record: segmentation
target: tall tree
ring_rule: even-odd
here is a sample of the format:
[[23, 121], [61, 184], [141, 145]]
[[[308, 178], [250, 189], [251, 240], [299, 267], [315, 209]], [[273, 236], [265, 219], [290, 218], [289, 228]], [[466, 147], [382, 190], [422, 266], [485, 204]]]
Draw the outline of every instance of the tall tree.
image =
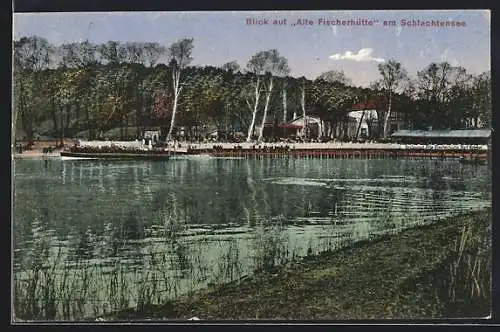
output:
[[475, 127], [486, 127], [486, 128], [491, 126], [492, 110], [492, 97], [491, 93], [492, 89], [491, 84], [491, 72], [485, 72], [478, 75], [473, 78], [473, 88], [472, 92], [473, 104], [473, 111]]
[[240, 67], [237, 61], [232, 61], [226, 63], [221, 66], [222, 69], [230, 72], [233, 73], [233, 74], [238, 72], [239, 70], [240, 72]]
[[261, 52], [257, 54], [263, 61], [262, 65], [263, 64], [262, 68], [267, 77], [267, 84], [266, 100], [264, 106], [264, 112], [258, 138], [258, 141], [262, 141], [263, 137], [263, 131], [267, 116], [270, 97], [273, 89], [274, 79], [275, 76], [286, 76], [290, 71], [287, 59], [284, 57], [280, 56], [279, 52], [275, 49]]
[[111, 65], [116, 66], [125, 61], [126, 53], [125, 55], [125, 50], [118, 41], [108, 41], [107, 43], [100, 45], [99, 50], [100, 54], [102, 58], [106, 63]]
[[287, 90], [289, 77], [284, 77], [282, 80], [282, 85], [281, 83], [282, 88], [281, 95], [282, 95], [283, 115], [283, 123], [286, 123], [287, 121]]
[[46, 39], [36, 36], [30, 37], [23, 37], [14, 42], [14, 64], [19, 68], [23, 70], [35, 71], [39, 71], [46, 68], [49, 65], [51, 57], [54, 52], [54, 48]]
[[68, 120], [73, 103], [76, 98], [76, 84], [77, 86], [76, 78], [78, 70], [72, 70], [66, 70], [62, 72], [59, 78], [59, 81], [57, 85], [56, 94], [58, 102], [57, 103], [57, 109], [54, 110], [53, 117], [54, 129], [56, 129], [57, 121], [59, 121], [58, 132], [61, 146], [64, 142], [65, 134], [65, 130], [69, 129], [69, 122]]
[[[491, 125], [491, 74], [470, 75], [463, 68], [444, 63], [433, 63], [418, 72], [416, 80], [402, 80], [397, 84], [388, 84], [401, 71], [384, 68], [385, 77], [366, 91], [345, 84], [348, 80], [342, 72], [331, 71], [322, 74], [314, 81], [290, 77], [276, 78], [284, 74], [272, 68], [272, 50], [257, 53], [249, 60], [246, 73], [241, 73], [236, 62], [232, 61], [222, 66], [187, 67], [189, 60], [180, 62], [170, 55], [171, 65], [157, 64], [167, 49], [156, 43], [127, 43], [109, 42], [102, 45], [92, 45], [88, 41], [65, 44], [57, 48], [58, 52], [54, 57], [54, 47], [42, 38], [34, 36], [14, 40], [13, 73], [13, 129], [21, 129], [32, 143], [34, 134], [53, 135], [61, 138], [88, 131], [89, 139], [96, 138], [97, 131], [124, 128], [131, 123], [134, 114], [138, 136], [143, 125], [162, 125], [175, 131], [176, 125], [187, 126], [191, 132], [201, 126], [215, 126], [222, 131], [248, 131], [248, 140], [254, 132], [257, 120], [263, 115], [263, 124], [268, 114], [286, 122], [288, 113], [305, 116], [312, 112], [320, 117], [321, 133], [329, 137], [342, 136], [346, 128], [349, 103], [362, 102], [366, 96], [371, 109], [377, 109], [377, 118], [373, 117], [373, 112], [366, 111], [362, 118], [369, 124], [370, 134], [376, 132], [375, 119], [379, 120], [378, 133], [387, 132], [390, 114], [404, 108], [408, 128], [470, 128], [487, 127]], [[189, 85], [181, 83], [189, 76]], [[52, 122], [52, 128], [46, 128], [46, 122]], [[359, 124], [356, 133], [361, 133]], [[273, 58], [283, 58], [276, 54]], [[178, 102], [174, 108], [174, 98]]]
[[19, 79], [16, 90], [24, 94], [15, 105], [17, 106], [13, 117], [14, 121], [21, 118], [21, 125], [26, 134], [29, 147], [34, 143], [34, 126], [35, 122], [40, 116], [39, 111], [36, 106], [44, 96], [40, 88], [41, 84], [41, 71], [49, 66], [51, 58], [54, 53], [54, 48], [46, 39], [36, 36], [31, 37], [23, 37], [14, 42], [14, 52], [13, 56], [14, 68], [14, 79]]
[[336, 83], [334, 82], [340, 83], [346, 85], [352, 85], [352, 80], [346, 76], [343, 70], [339, 71], [335, 70], [331, 70], [320, 74], [317, 78], [317, 79], [322, 80], [324, 80], [331, 83]]
[[172, 134], [175, 123], [175, 119], [178, 103], [179, 97], [182, 90], [182, 84], [180, 80], [182, 71], [192, 60], [191, 54], [194, 47], [192, 38], [185, 38], [177, 41], [172, 44], [169, 49], [169, 53], [170, 61], [169, 65], [172, 72], [172, 81], [174, 97], [173, 102], [172, 110], [172, 114], [170, 126], [167, 136], [167, 140], [170, 140], [172, 138]]
[[98, 48], [96, 45], [90, 44], [87, 40], [82, 42], [74, 43], [67, 43], [63, 44], [58, 48], [59, 58], [59, 63], [60, 67], [65, 68], [85, 68], [92, 65], [96, 64], [98, 61], [97, 54]]
[[388, 133], [388, 125], [391, 114], [392, 100], [394, 94], [401, 84], [407, 75], [406, 70], [402, 66], [400, 62], [391, 59], [385, 62], [378, 64], [378, 68], [379, 72], [382, 77], [380, 83], [382, 87], [388, 94], [388, 105], [387, 112], [384, 119], [383, 130], [383, 137], [386, 138]]
[[121, 66], [105, 73], [105, 85], [102, 87], [105, 89], [107, 97], [106, 101], [104, 105], [105, 114], [103, 114], [99, 132], [102, 135], [104, 131], [116, 127], [120, 127], [120, 138], [124, 140], [125, 136], [124, 129], [128, 127], [128, 116], [133, 107], [134, 87], [136, 82], [136, 78], [138, 73], [128, 66], [122, 64]]
[[248, 72], [244, 74], [232, 76], [230, 83], [232, 87], [232, 91], [230, 95], [233, 98], [230, 103], [232, 108], [231, 113], [234, 120], [242, 131], [247, 132], [247, 138], [253, 134], [253, 128], [251, 131], [250, 127], [254, 128], [255, 118], [254, 119], [255, 102], [259, 103], [260, 91], [255, 89], [258, 77]]
[[144, 49], [143, 53], [145, 64], [150, 67], [151, 67], [155, 66], [158, 61], [164, 54], [166, 50], [165, 47], [161, 46], [159, 43], [153, 42], [147, 42], [143, 44]]
[[[68, 109], [75, 108], [75, 129], [87, 129], [88, 138], [94, 138], [94, 130], [92, 122], [93, 118], [92, 116], [90, 99], [92, 90], [95, 86], [94, 82], [97, 75], [96, 71], [101, 58], [99, 58], [99, 52], [100, 46], [92, 44], [87, 40], [82, 42], [62, 44], [59, 48], [59, 67], [64, 71], [69, 72], [67, 68], [71, 69], [72, 76], [71, 80], [61, 78], [57, 85], [57, 88], [69, 91], [67, 96], [72, 97], [67, 106], [66, 103], [55, 103], [51, 113], [58, 111], [62, 113], [62, 109]], [[59, 136], [62, 141], [64, 134], [61, 132], [64, 131], [63, 123], [57, 124], [57, 119], [63, 117], [52, 114], [54, 132], [59, 132]], [[84, 128], [79, 126], [81, 125], [79, 116], [82, 109], [85, 114], [85, 119]], [[69, 126], [69, 121], [66, 121], [66, 126]]]
[[261, 77], [264, 73], [265, 63], [266, 60], [264, 52], [259, 52], [250, 59], [247, 64], [247, 71], [253, 79], [252, 81], [253, 95], [253, 105], [246, 98], [247, 105], [252, 111], [252, 118], [248, 130], [246, 142], [250, 142], [253, 135], [257, 112], [260, 98], [261, 88]]
[[304, 126], [303, 133], [304, 136], [307, 137], [308, 129], [307, 119], [306, 114], [306, 86], [307, 80], [305, 77], [301, 77], [297, 80], [299, 81], [300, 89], [300, 104], [302, 112]]
[[[344, 122], [348, 119], [347, 115], [352, 105], [356, 98], [356, 96], [352, 88], [349, 88], [340, 83], [330, 83], [323, 80], [316, 80], [308, 85], [312, 86], [308, 89], [300, 90], [305, 91], [309, 90], [308, 94], [309, 104], [319, 116], [322, 123], [319, 129], [318, 136], [323, 135], [334, 138], [339, 132], [342, 137], [344, 127], [346, 127]], [[304, 83], [308, 83], [305, 79]]]
[[[38, 115], [35, 109], [35, 98], [36, 88], [33, 82], [33, 75], [14, 68], [14, 73], [13, 77], [14, 81], [13, 116], [13, 127], [15, 131], [18, 128], [23, 130], [28, 140], [28, 145], [31, 146], [34, 141], [34, 137], [35, 125]], [[14, 131], [13, 134], [15, 138], [16, 132]]]
[[419, 98], [428, 105], [430, 114], [430, 122], [434, 128], [449, 128], [451, 125], [450, 112], [449, 107], [452, 100], [452, 94], [455, 87], [462, 85], [465, 81], [469, 79], [465, 69], [461, 67], [455, 67], [446, 62], [440, 63], [433, 63], [417, 73], [418, 79], [417, 87]]

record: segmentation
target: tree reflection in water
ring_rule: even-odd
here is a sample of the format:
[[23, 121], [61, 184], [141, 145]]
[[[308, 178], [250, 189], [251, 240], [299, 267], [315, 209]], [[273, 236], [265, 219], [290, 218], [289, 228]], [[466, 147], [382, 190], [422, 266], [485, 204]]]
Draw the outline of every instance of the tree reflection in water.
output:
[[[84, 307], [87, 312], [94, 310], [91, 298], [109, 302], [111, 307], [159, 301], [210, 283], [232, 280], [255, 269], [270, 270], [308, 252], [308, 243], [312, 253], [335, 248], [347, 242], [411, 226], [450, 213], [456, 213], [487, 204], [489, 180], [487, 168], [461, 164], [418, 160], [374, 160], [290, 159], [220, 160], [207, 158], [202, 160], [174, 160], [167, 162], [91, 162], [69, 163], [64, 167], [56, 160], [51, 167], [45, 168], [42, 161], [22, 160], [16, 169], [14, 205], [14, 257], [16, 273], [30, 275], [25, 271], [47, 260], [53, 260], [62, 251], [60, 270], [69, 275], [88, 277], [89, 298]], [[67, 300], [71, 301], [76, 285], [66, 284]], [[113, 292], [124, 292], [113, 298]], [[64, 287], [56, 282], [56, 290]], [[22, 290], [25, 284], [20, 283], [18, 288]], [[95, 307], [96, 313], [104, 307]]]

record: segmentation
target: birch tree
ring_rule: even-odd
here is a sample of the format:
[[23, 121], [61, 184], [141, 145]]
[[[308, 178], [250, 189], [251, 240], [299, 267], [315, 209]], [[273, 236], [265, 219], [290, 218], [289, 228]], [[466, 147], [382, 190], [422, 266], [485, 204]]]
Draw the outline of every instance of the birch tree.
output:
[[282, 82], [282, 96], [283, 114], [283, 123], [286, 123], [287, 119], [287, 95], [288, 79], [289, 78], [285, 77]]
[[254, 96], [253, 105], [247, 99], [247, 105], [252, 109], [252, 120], [248, 129], [247, 142], [251, 140], [255, 125], [256, 117], [258, 109], [261, 92], [261, 84], [264, 79], [266, 83], [266, 99], [264, 107], [264, 112], [261, 126], [259, 131], [258, 140], [262, 140], [264, 125], [266, 120], [270, 97], [273, 89], [274, 76], [286, 76], [290, 71], [287, 59], [279, 55], [279, 52], [275, 49], [271, 49], [273, 50], [261, 51], [252, 56], [252, 57], [247, 64], [247, 71], [255, 76], [253, 84]]
[[251, 122], [249, 127], [246, 141], [250, 143], [254, 129], [259, 102], [261, 90], [260, 89], [261, 80], [261, 76], [264, 72], [265, 64], [265, 55], [262, 51], [252, 56], [252, 57], [247, 64], [247, 71], [254, 76], [252, 84], [253, 91], [254, 95], [253, 94], [254, 99], [251, 105], [247, 98], [246, 102], [249, 108], [252, 109], [252, 117]]
[[302, 77], [298, 79], [300, 87], [300, 104], [302, 112], [303, 119], [304, 125], [303, 136], [307, 136], [307, 124], [305, 102], [306, 87], [307, 79], [304, 77]]
[[402, 66], [400, 62], [393, 60], [388, 60], [387, 62], [381, 63], [378, 66], [379, 73], [381, 74], [382, 78], [380, 82], [382, 88], [386, 90], [388, 94], [388, 107], [387, 111], [385, 115], [383, 129], [383, 137], [386, 138], [387, 136], [387, 128], [391, 113], [392, 102], [392, 98], [395, 92], [407, 76], [406, 70]]
[[192, 38], [185, 38], [177, 41], [172, 44], [168, 50], [170, 59], [170, 64], [172, 75], [172, 81], [174, 97], [173, 99], [172, 114], [170, 126], [167, 136], [167, 140], [171, 140], [172, 136], [173, 129], [175, 124], [175, 120], [179, 98], [180, 94], [182, 90], [181, 75], [182, 71], [192, 60], [191, 54], [194, 47]]
[[258, 141], [262, 141], [263, 135], [264, 125], [267, 117], [269, 102], [274, 85], [274, 80], [275, 76], [281, 77], [289, 74], [290, 70], [287, 59], [284, 57], [280, 56], [279, 52], [275, 49], [261, 52], [258, 53], [263, 61], [263, 70], [267, 77], [266, 84], [267, 90], [266, 95], [266, 99], [264, 107], [264, 112], [261, 126], [259, 132]]

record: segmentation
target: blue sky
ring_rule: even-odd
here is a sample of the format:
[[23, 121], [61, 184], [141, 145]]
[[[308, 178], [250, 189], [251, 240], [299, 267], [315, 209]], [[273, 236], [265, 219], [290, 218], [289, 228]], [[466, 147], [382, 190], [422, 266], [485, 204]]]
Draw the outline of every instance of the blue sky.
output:
[[[293, 76], [305, 76], [311, 79], [328, 70], [343, 70], [356, 85], [367, 86], [370, 82], [379, 78], [377, 65], [381, 60], [394, 59], [400, 61], [410, 74], [414, 75], [430, 63], [445, 60], [454, 65], [461, 65], [473, 74], [490, 70], [490, 16], [488, 11], [471, 10], [435, 11], [296, 11], [262, 12], [151, 12], [15, 13], [13, 39], [23, 36], [37, 35], [45, 38], [55, 45], [88, 39], [91, 43], [103, 43], [110, 40], [124, 41], [155, 41], [167, 46], [179, 38], [194, 37], [193, 65], [219, 65], [235, 59], [243, 68], [252, 55], [259, 51], [275, 48], [288, 59]], [[465, 27], [404, 27], [400, 24], [403, 19], [453, 21], [465, 22]], [[355, 19], [373, 20], [373, 26], [327, 26], [318, 24], [319, 18], [344, 20]], [[270, 20], [270, 24], [258, 25], [248, 25], [245, 19], [249, 18]], [[298, 19], [312, 20], [314, 25], [293, 25]], [[396, 26], [383, 26], [383, 21], [396, 20]], [[272, 25], [274, 19], [287, 21], [287, 25]]]

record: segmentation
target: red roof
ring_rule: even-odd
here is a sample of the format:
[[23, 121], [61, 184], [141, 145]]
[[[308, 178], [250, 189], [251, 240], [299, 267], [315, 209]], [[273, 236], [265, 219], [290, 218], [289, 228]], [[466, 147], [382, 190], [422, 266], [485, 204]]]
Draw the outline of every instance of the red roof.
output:
[[351, 110], [364, 110], [377, 109], [377, 103], [372, 101], [371, 102], [363, 103], [358, 103], [354, 104], [351, 106]]

